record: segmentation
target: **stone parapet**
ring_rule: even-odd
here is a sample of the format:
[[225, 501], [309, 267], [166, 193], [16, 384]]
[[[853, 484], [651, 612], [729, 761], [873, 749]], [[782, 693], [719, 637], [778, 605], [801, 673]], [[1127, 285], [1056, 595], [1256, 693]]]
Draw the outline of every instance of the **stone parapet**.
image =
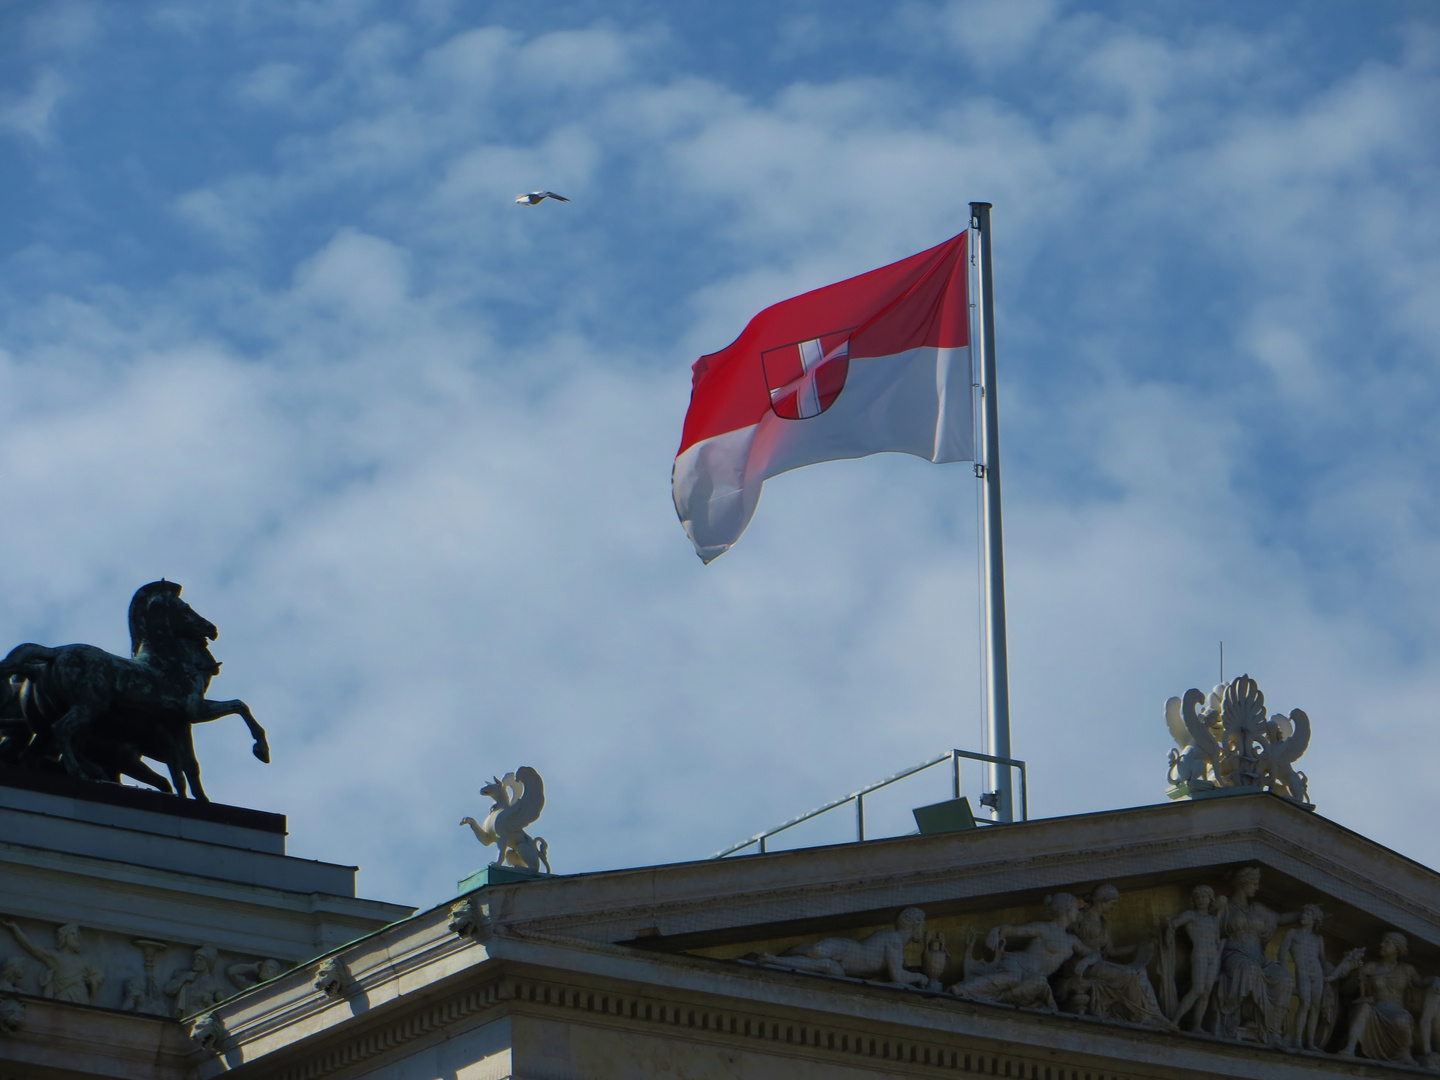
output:
[[411, 914], [414, 908], [355, 897], [355, 868], [286, 857], [284, 816], [41, 774], [34, 782], [0, 790], [0, 965], [18, 994], [142, 1016], [174, 1016], [190, 1013]]

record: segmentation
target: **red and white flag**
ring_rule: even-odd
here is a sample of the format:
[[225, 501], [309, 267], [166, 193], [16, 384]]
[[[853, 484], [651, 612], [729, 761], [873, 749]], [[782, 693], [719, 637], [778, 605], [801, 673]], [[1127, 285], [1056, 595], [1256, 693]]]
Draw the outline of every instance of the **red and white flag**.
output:
[[808, 464], [891, 451], [909, 453], [934, 462], [973, 461], [972, 366], [969, 343], [967, 232], [935, 247], [890, 265], [773, 305], [755, 316], [733, 344], [694, 363], [691, 401], [671, 479], [676, 510], [701, 559], [708, 563], [730, 548], [749, 524], [765, 479]]

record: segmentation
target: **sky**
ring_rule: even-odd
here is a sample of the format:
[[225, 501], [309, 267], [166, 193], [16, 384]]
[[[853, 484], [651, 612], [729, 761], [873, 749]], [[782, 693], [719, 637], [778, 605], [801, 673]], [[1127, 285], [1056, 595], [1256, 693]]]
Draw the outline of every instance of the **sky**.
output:
[[[926, 249], [965, 228], [970, 200], [992, 202], [1014, 753], [1027, 761], [1034, 817], [1097, 811], [1166, 800], [1165, 698], [1218, 681], [1248, 671], [1275, 710], [1306, 709], [1315, 737], [1300, 764], [1320, 813], [1407, 855], [1440, 867], [1432, 810], [1440, 790], [1440, 498], [1440, 10], [1428, 0], [1354, 3], [748, 0], [727, 3], [258, 0], [221, 5], [0, 0], [0, 644], [85, 642], [124, 652], [130, 593], [164, 575], [220, 630], [213, 698], [243, 697], [269, 731], [274, 762], [259, 764], [236, 717], [196, 729], [210, 797], [289, 815], [291, 854], [361, 866], [361, 894], [429, 907], [491, 856], [457, 820], [489, 809], [479, 785], [524, 763], [546, 778], [545, 836], [557, 873], [695, 859], [951, 747], [982, 751], [975, 477], [898, 454], [816, 466], [773, 479], [742, 542], [707, 568], [677, 524], [668, 484], [696, 356], [723, 348], [762, 306]], [[903, 832], [911, 807], [945, 797], [945, 777], [934, 770], [874, 801], [873, 829]], [[850, 817], [795, 832], [794, 844], [847, 839]], [[513, 197], [538, 187], [573, 200], [519, 208]]]

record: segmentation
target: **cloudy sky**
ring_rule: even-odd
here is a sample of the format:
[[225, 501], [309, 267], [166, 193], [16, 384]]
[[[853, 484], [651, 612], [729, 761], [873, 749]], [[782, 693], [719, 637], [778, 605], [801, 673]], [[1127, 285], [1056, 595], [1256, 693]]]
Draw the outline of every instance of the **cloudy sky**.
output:
[[[1277, 709], [1306, 708], [1316, 730], [1304, 767], [1321, 813], [1435, 866], [1440, 716], [1440, 18], [1433, 3], [774, 2], [660, 3], [306, 0], [112, 5], [8, 0], [0, 10], [0, 647], [27, 640], [126, 648], [125, 605], [136, 586], [165, 575], [221, 630], [214, 696], [246, 698], [271, 734], [275, 763], [261, 766], [235, 718], [198, 732], [211, 797], [290, 814], [292, 853], [361, 865], [364, 894], [429, 906], [487, 857], [457, 819], [482, 810], [482, 779], [530, 763], [546, 776], [550, 804], [540, 826], [560, 872], [695, 858], [939, 751], [981, 747], [974, 479], [969, 469], [893, 455], [813, 467], [774, 480], [740, 546], [704, 568], [675, 520], [668, 483], [696, 355], [723, 347], [766, 304], [927, 248], [964, 228], [969, 200], [993, 201], [1015, 752], [1030, 762], [1032, 811], [1042, 817], [1164, 800], [1167, 696], [1216, 682], [1222, 638], [1228, 675], [1249, 671]], [[875, 807], [877, 827], [901, 829], [909, 807], [944, 796], [938, 775]], [[521, 209], [513, 196], [539, 186], [574, 199]], [[804, 836], [841, 839], [849, 819]]]

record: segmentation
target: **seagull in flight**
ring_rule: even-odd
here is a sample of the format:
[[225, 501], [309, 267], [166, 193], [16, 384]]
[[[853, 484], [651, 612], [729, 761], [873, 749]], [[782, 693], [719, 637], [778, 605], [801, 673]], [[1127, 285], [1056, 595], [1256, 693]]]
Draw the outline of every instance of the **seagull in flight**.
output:
[[535, 191], [516, 197], [515, 202], [522, 205], [533, 206], [538, 204], [547, 198], [563, 202], [569, 202], [568, 198], [550, 191]]

